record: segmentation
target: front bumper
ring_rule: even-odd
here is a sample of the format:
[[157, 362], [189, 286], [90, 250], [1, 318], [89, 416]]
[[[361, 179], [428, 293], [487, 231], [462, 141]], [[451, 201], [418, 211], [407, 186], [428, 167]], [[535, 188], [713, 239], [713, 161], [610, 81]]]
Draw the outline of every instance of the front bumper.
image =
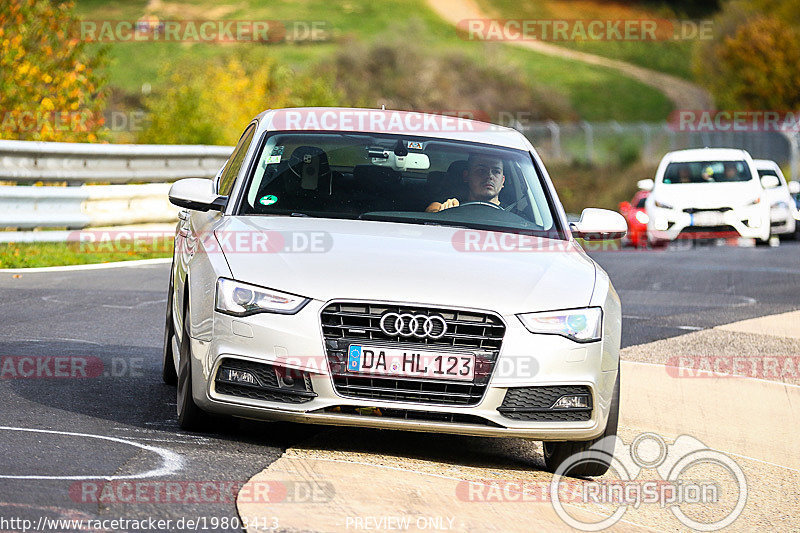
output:
[[670, 241], [682, 238], [712, 238], [716, 235], [722, 236], [735, 232], [740, 236], [746, 238], [768, 239], [770, 234], [770, 221], [769, 212], [764, 210], [761, 206], [747, 206], [727, 209], [727, 211], [707, 210], [696, 213], [689, 213], [675, 209], [652, 208], [648, 213], [650, 220], [647, 230], [648, 239], [652, 242], [663, 241]]
[[[530, 334], [515, 316], [505, 317], [506, 331], [501, 350], [488, 386], [480, 402], [471, 406], [449, 405], [346, 397], [336, 391], [329, 369], [319, 318], [325, 303], [313, 301], [295, 315], [257, 314], [243, 319], [213, 312], [213, 334], [210, 341], [192, 340], [193, 395], [197, 405], [208, 412], [255, 419], [459, 434], [481, 436], [518, 437], [540, 440], [589, 440], [600, 435], [605, 428], [618, 368], [618, 349], [604, 349], [603, 341], [582, 345], [558, 336]], [[215, 377], [222, 361], [231, 359], [272, 365], [306, 373], [315, 396], [301, 403], [288, 403], [223, 394], [218, 390]], [[592, 408], [590, 418], [580, 421], [526, 421], [509, 418], [498, 411], [509, 387], [552, 386], [558, 385], [585, 386], [590, 391]], [[426, 420], [432, 415], [454, 415], [450, 421]], [[405, 412], [407, 417], [378, 416], [373, 408], [382, 413]]]

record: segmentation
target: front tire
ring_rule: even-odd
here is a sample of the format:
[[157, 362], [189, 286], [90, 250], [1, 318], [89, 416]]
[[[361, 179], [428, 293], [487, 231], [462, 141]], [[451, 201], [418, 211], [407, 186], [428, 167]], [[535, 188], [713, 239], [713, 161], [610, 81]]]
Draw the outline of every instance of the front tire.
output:
[[[605, 430], [602, 434], [593, 440], [587, 441], [543, 442], [544, 457], [546, 470], [555, 473], [562, 464], [568, 461], [574, 465], [563, 472], [563, 476], [579, 477], [600, 476], [606, 473], [610, 467], [613, 456], [615, 439], [607, 438], [616, 436], [618, 427], [620, 383], [620, 373], [618, 369], [618, 374], [615, 382], [609, 414]], [[580, 459], [569, 461], [576, 454], [581, 454]], [[604, 439], [603, 444], [597, 444]]]
[[164, 382], [169, 385], [177, 385], [177, 373], [175, 368], [173, 351], [172, 346], [172, 342], [174, 335], [174, 330], [172, 312], [173, 284], [170, 278], [169, 291], [167, 301], [166, 320], [164, 334], [163, 352], [162, 361], [162, 378]]
[[210, 416], [197, 406], [192, 395], [192, 364], [191, 343], [189, 331], [189, 311], [188, 306], [184, 308], [182, 335], [179, 352], [179, 365], [177, 375], [177, 417], [180, 428], [184, 430], [201, 432], [209, 429]]

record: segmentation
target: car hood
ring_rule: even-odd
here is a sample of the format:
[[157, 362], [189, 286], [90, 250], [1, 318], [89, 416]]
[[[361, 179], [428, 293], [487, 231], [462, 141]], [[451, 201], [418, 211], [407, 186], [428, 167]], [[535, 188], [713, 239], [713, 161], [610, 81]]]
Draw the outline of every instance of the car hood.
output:
[[[218, 242], [228, 238], [229, 245], [222, 247], [233, 276], [239, 280], [323, 301], [334, 299], [352, 299], [415, 303], [494, 310], [502, 314], [581, 307], [588, 305], [593, 291], [596, 271], [594, 263], [575, 243], [537, 238], [536, 251], [461, 251], [465, 231], [457, 228], [383, 222], [295, 217], [238, 216], [225, 218], [215, 231]], [[264, 247], [231, 246], [237, 237], [245, 243], [258, 238], [283, 245], [264, 251]], [[316, 243], [313, 251], [309, 251], [309, 242]]]
[[677, 209], [690, 208], [704, 208], [737, 207], [748, 204], [760, 196], [762, 189], [758, 182], [752, 180], [748, 182], [680, 184], [659, 184], [650, 196], [655, 200], [672, 206]]

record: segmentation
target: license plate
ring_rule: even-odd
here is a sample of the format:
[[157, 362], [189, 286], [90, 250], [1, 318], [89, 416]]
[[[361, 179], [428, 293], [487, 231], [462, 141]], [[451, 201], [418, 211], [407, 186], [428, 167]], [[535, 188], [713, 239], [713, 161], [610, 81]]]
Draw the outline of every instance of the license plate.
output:
[[474, 377], [475, 356], [470, 354], [459, 354], [358, 345], [350, 345], [348, 352], [347, 372], [378, 375], [413, 377], [471, 381]]
[[701, 212], [693, 214], [693, 225], [700, 226], [711, 226], [720, 225], [724, 223], [724, 217], [722, 213], [714, 212]]

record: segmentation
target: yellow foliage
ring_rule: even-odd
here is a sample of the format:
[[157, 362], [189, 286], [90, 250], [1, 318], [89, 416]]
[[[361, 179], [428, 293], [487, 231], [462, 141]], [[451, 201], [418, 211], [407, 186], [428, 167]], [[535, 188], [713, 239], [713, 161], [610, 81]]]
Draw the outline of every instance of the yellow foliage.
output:
[[104, 50], [93, 56], [86, 51], [86, 43], [74, 38], [65, 39], [65, 29], [77, 27], [76, 20], [71, 13], [72, 3], [57, 3], [46, 0], [1, 0], [0, 5], [0, 33], [2, 48], [0, 58], [0, 138], [9, 139], [83, 142], [97, 139], [103, 121], [93, 121], [91, 128], [80, 127], [76, 121], [58, 119], [65, 114], [76, 113], [101, 116], [105, 104], [105, 80], [100, 73], [104, 63]]
[[243, 129], [254, 116], [266, 109], [310, 105], [337, 105], [340, 100], [331, 88], [333, 84], [326, 78], [305, 73], [299, 74], [279, 64], [274, 57], [245, 50], [239, 50], [223, 58], [167, 66], [169, 84], [154, 92], [145, 102], [150, 118], [149, 125], [137, 140], [144, 143], [235, 144]]

